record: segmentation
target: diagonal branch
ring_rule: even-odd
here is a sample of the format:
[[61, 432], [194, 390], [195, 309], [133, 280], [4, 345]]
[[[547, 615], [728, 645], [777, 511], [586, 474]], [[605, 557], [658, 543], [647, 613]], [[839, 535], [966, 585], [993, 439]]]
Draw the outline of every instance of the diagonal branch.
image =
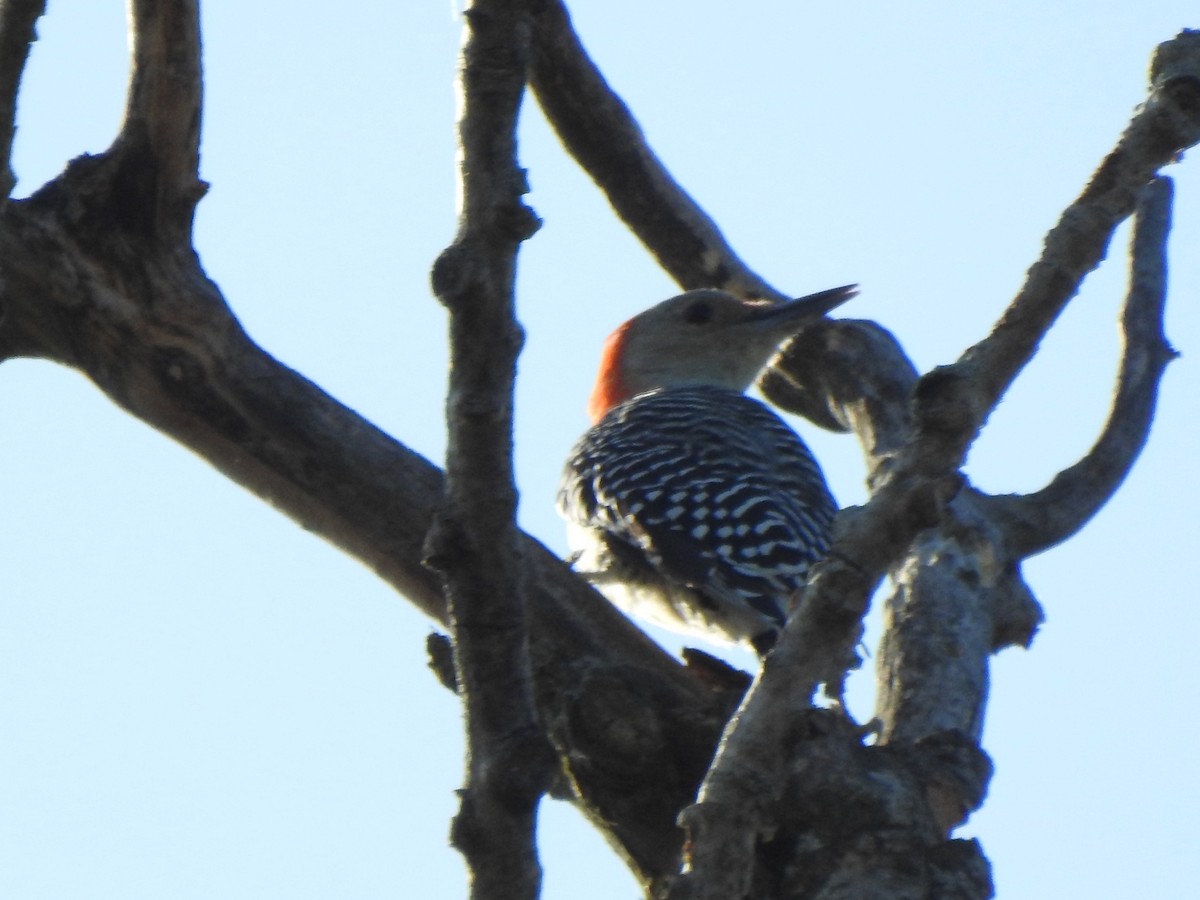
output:
[[498, 0], [476, 0], [466, 11], [467, 35], [459, 71], [463, 109], [459, 130], [462, 213], [456, 241], [438, 258], [433, 275], [434, 290], [449, 311], [451, 360], [447, 405], [448, 443], [444, 503], [429, 534], [429, 563], [442, 577], [452, 629], [457, 686], [466, 710], [467, 780], [452, 831], [452, 842], [463, 854], [471, 874], [471, 896], [477, 900], [534, 900], [540, 894], [541, 874], [535, 838], [537, 805], [556, 771], [553, 751], [536, 715], [522, 559], [515, 520], [517, 497], [512, 466], [513, 393], [517, 357], [523, 338], [514, 310], [515, 259], [520, 243], [534, 233], [540, 223], [520, 198], [527, 188], [516, 162], [516, 122], [524, 89], [529, 30], [524, 4]]
[[1152, 65], [1151, 91], [1146, 102], [1140, 107], [1117, 144], [1080, 195], [1045, 238], [1043, 254], [1030, 270], [1023, 286], [989, 336], [966, 351], [955, 364], [933, 370], [923, 378], [916, 393], [918, 419], [926, 439], [923, 453], [931, 466], [957, 466], [997, 402], [1035, 352], [1040, 340], [1078, 289], [1083, 278], [1102, 261], [1115, 228], [1133, 211], [1142, 189], [1160, 168], [1176, 160], [1182, 151], [1200, 141], [1200, 31], [1186, 31], [1159, 47]]
[[1167, 365], [1176, 355], [1163, 335], [1163, 316], [1166, 297], [1166, 246], [1170, 223], [1172, 185], [1169, 179], [1158, 177], [1142, 190], [1131, 245], [1131, 279], [1122, 320], [1124, 350], [1116, 392], [1108, 420], [1097, 442], [1080, 461], [1058, 474], [1048, 486], [1030, 495], [993, 497], [988, 503], [1005, 531], [1012, 553], [1020, 559], [1042, 551], [1080, 530], [1112, 496], [1131, 469], [1146, 442], [1154, 416], [1159, 383]]
[[14, 136], [18, 92], [31, 44], [36, 38], [35, 25], [45, 10], [45, 0], [5, 0], [0, 7], [0, 188], [5, 202], [11, 193], [16, 181], [11, 165], [11, 155]]
[[779, 300], [788, 297], [765, 282], [740, 259], [726, 241], [713, 221], [674, 179], [648, 145], [629, 109], [610, 87], [583, 48], [561, 0], [548, 0], [536, 16], [530, 75], [531, 86], [542, 109], [565, 147], [607, 196], [615, 211], [682, 288], [718, 287], [740, 296]]
[[[254, 345], [202, 268], [191, 244], [190, 219], [202, 186], [195, 178], [200, 96], [196, 2], [158, 4], [134, 0], [135, 67], [123, 131], [106, 154], [76, 158], [64, 173], [28, 198], [0, 208], [0, 360], [21, 356], [50, 359], [79, 370], [122, 408], [187, 447], [220, 471], [312, 532], [360, 560], [437, 622], [451, 619], [436, 578], [423, 564], [425, 540], [444, 497], [443, 473]], [[647, 884], [677, 869], [683, 833], [676, 827], [677, 812], [695, 793], [731, 705], [688, 673], [532, 537], [514, 530], [505, 540], [527, 601], [529, 660], [514, 669], [532, 674], [538, 715], [569, 772], [572, 799], [601, 826]], [[529, 228], [528, 212], [507, 220], [503, 209], [483, 209], [437, 271], [442, 293], [492, 282], [488, 267], [454, 265], [460, 251], [488, 254], [479, 218], [504, 230]], [[513, 162], [502, 141], [495, 158], [487, 134], [479, 135], [488, 159]], [[486, 402], [463, 404], [465, 416], [491, 416]], [[518, 201], [522, 181], [510, 168], [508, 189]], [[488, 190], [471, 191], [467, 201], [487, 207]], [[488, 2], [489, 10], [503, 18], [508, 4]], [[640, 725], [632, 732], [620, 725], [633, 717]], [[472, 129], [488, 118], [472, 116]]]
[[[20, 355], [53, 360], [81, 371], [120, 407], [185, 447], [310, 532], [357, 558], [434, 621], [449, 621], [438, 580], [423, 564], [425, 539], [443, 498], [443, 472], [252, 343], [194, 259], [172, 268], [134, 247], [120, 258], [99, 260], [87, 251], [101, 240], [71, 216], [80, 198], [106, 192], [103, 167], [74, 167], [31, 199], [11, 202], [0, 218], [0, 256], [6, 276], [0, 286], [0, 359]], [[593, 812], [643, 878], [657, 877], [677, 866], [681, 836], [674, 822], [679, 809], [693, 797], [727, 713], [724, 704], [533, 537], [519, 533], [517, 555], [523, 566], [531, 625], [531, 653], [543, 716], [554, 721], [560, 753], [571, 760], [576, 802]], [[628, 774], [649, 758], [662, 759], [651, 789], [630, 790]], [[633, 716], [644, 728], [633, 737], [617, 724]]]

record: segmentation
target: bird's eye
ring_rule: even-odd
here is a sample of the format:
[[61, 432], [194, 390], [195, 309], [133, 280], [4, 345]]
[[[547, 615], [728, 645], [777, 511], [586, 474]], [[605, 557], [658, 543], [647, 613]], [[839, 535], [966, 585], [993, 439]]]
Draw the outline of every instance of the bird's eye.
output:
[[712, 318], [713, 312], [712, 306], [706, 300], [698, 300], [688, 306], [684, 312], [684, 320], [689, 323], [699, 325], [709, 322]]

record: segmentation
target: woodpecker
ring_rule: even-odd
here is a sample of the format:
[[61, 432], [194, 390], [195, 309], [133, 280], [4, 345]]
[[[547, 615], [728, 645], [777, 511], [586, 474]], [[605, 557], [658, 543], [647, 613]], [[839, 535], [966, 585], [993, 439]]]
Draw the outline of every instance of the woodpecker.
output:
[[599, 374], [587, 408], [594, 425], [577, 441], [566, 463], [558, 497], [558, 511], [567, 521], [573, 566], [622, 610], [670, 629], [723, 642], [748, 644], [762, 656], [773, 646], [796, 591], [805, 584], [809, 568], [827, 552], [836, 503], [809, 448], [778, 415], [744, 393], [788, 337], [858, 293], [853, 285], [782, 303], [742, 300], [716, 289], [693, 290], [660, 303], [622, 324], [605, 342]]

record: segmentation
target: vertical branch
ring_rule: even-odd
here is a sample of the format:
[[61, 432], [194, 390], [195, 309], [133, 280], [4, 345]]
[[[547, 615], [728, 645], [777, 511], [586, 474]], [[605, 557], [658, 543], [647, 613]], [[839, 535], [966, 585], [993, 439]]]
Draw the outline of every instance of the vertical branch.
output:
[[15, 130], [15, 122], [18, 91], [31, 44], [36, 38], [35, 23], [45, 11], [45, 0], [3, 0], [0, 10], [0, 184], [3, 201], [9, 197], [16, 180], [11, 165], [11, 153]]
[[515, 518], [517, 498], [512, 469], [512, 401], [516, 362], [523, 336], [514, 314], [515, 261], [519, 243], [536, 231], [538, 220], [520, 198], [528, 190], [516, 160], [515, 126], [524, 89], [529, 39], [528, 16], [520, 3], [477, 0], [466, 11], [467, 31], [461, 62], [462, 115], [459, 125], [462, 207], [457, 238], [435, 263], [432, 287], [450, 312], [451, 368], [447, 406], [448, 442], [444, 505], [428, 538], [429, 563], [443, 578], [454, 642], [457, 683], [466, 708], [468, 772], [451, 840], [467, 859], [475, 900], [532, 900], [540, 892], [540, 872], [534, 840], [537, 804], [553, 772], [553, 755], [535, 714], [522, 569]]
[[189, 243], [194, 207], [207, 188], [198, 176], [202, 91], [201, 47], [198, 0], [173, 0], [169, 4], [151, 0], [131, 0], [130, 9], [133, 51], [132, 71], [122, 132], [111, 150], [124, 177], [119, 180], [135, 210], [124, 223], [143, 233], [160, 235], [169, 243]]
[[992, 536], [985, 520], [979, 518], [969, 497], [955, 498], [953, 522], [924, 532], [914, 541], [907, 558], [892, 573], [895, 591], [885, 604], [884, 630], [877, 657], [877, 716], [881, 743], [914, 742], [935, 733], [955, 731], [978, 743], [981, 737], [988, 689], [988, 660], [993, 649], [993, 626], [990, 602], [1000, 576], [985, 564], [994, 557], [987, 542]]

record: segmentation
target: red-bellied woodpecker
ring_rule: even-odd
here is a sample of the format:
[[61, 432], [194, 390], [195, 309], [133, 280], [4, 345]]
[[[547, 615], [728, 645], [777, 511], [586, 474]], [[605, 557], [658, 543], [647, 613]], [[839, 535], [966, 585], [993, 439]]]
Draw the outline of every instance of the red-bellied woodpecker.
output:
[[623, 324], [607, 340], [589, 409], [594, 424], [571, 450], [558, 497], [559, 511], [567, 520], [574, 567], [622, 609], [672, 629], [734, 643], [747, 643], [763, 654], [773, 645], [795, 592], [805, 584], [809, 568], [827, 552], [836, 504], [808, 447], [773, 411], [743, 393], [788, 337], [857, 293], [852, 285], [777, 304], [742, 300], [719, 290], [694, 290], [660, 303]]

